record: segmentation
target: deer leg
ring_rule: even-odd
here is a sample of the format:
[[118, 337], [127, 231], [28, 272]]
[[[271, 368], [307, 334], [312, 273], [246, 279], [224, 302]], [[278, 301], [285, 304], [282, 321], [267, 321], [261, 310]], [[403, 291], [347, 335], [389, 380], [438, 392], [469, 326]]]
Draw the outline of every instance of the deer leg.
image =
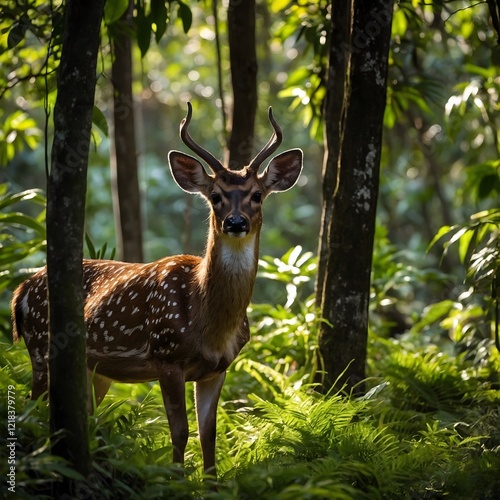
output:
[[30, 357], [32, 368], [32, 384], [31, 388], [30, 399], [35, 400], [48, 391], [48, 361], [46, 358], [47, 349], [33, 349], [30, 353]]
[[159, 381], [168, 420], [173, 448], [173, 461], [184, 466], [184, 454], [187, 443], [189, 433], [189, 429], [186, 409], [185, 388], [185, 379], [184, 374], [180, 368], [174, 365], [163, 365], [160, 369]]
[[199, 433], [203, 456], [204, 470], [206, 473], [215, 474], [215, 451], [217, 406], [226, 373], [224, 372], [207, 379], [201, 380], [196, 382], [195, 397]]
[[[111, 385], [112, 380], [93, 371], [87, 370], [87, 376], [88, 398], [87, 406], [89, 414], [92, 414], [102, 401], [107, 393]], [[94, 405], [94, 400], [95, 402], [95, 408]]]
[[32, 374], [32, 386], [30, 395], [30, 399], [35, 400], [39, 398], [43, 394], [47, 392], [48, 388], [48, 374], [47, 370], [40, 370], [33, 367]]

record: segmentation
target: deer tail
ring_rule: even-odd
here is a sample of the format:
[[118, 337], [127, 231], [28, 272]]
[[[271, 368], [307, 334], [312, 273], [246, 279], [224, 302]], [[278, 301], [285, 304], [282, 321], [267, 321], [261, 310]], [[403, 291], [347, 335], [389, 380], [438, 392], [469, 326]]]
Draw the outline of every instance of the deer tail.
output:
[[18, 342], [22, 336], [23, 330], [23, 324], [24, 316], [22, 300], [23, 294], [23, 284], [17, 288], [14, 294], [11, 305], [12, 323], [12, 334], [14, 343]]

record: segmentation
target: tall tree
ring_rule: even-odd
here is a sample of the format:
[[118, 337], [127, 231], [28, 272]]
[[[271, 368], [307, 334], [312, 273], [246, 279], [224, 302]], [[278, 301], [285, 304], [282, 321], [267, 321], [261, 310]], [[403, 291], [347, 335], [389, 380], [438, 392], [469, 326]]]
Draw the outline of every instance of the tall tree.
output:
[[[54, 135], [50, 171], [47, 188], [47, 255], [50, 333], [49, 368], [49, 391], [52, 446], [53, 453], [70, 461], [76, 469], [84, 475], [88, 474], [90, 467], [90, 458], [88, 442], [85, 328], [83, 310], [84, 297], [82, 264], [84, 215], [88, 158], [96, 77], [96, 67], [104, 0], [73, 0], [66, 2], [62, 51], [58, 75], [58, 90], [54, 113]], [[63, 493], [70, 493], [71, 484], [67, 481], [63, 486]]]
[[112, 41], [114, 59], [112, 65], [113, 103], [113, 144], [111, 158], [111, 173], [113, 189], [113, 200], [117, 237], [118, 255], [121, 260], [133, 262], [139, 262], [143, 261], [141, 201], [138, 176], [138, 154], [136, 144], [134, 101], [132, 90], [133, 69], [132, 62], [132, 43], [131, 36], [134, 2], [129, 0], [129, 5], [122, 17], [114, 26]]
[[320, 232], [318, 270], [316, 285], [317, 289], [316, 296], [316, 305], [320, 308], [323, 295], [323, 289], [325, 282], [325, 275], [329, 249], [329, 233], [332, 217], [334, 195], [337, 184], [338, 164], [340, 150], [342, 123], [344, 108], [344, 99], [347, 81], [348, 58], [345, 53], [345, 47], [349, 45], [351, 30], [351, 2], [332, 2], [330, 44], [326, 83], [326, 94], [323, 113], [326, 119], [324, 123], [324, 134], [325, 152], [322, 175], [323, 183], [322, 215]]
[[248, 164], [253, 156], [254, 125], [257, 106], [257, 63], [255, 25], [255, 0], [230, 0], [228, 11], [228, 29], [231, 75], [233, 94], [233, 101], [232, 124], [228, 147], [230, 168], [237, 169]]
[[[319, 356], [321, 363], [323, 389], [328, 390], [337, 383], [338, 389], [345, 384], [348, 389], [362, 390], [360, 383], [365, 376], [370, 280], [379, 180], [383, 119], [385, 107], [389, 48], [393, 7], [393, 0], [351, 0], [348, 43], [342, 42], [331, 50], [329, 77], [335, 74], [335, 65], [340, 75], [347, 66], [342, 91], [329, 85], [325, 116], [326, 130], [326, 149], [324, 174], [325, 196], [332, 196], [332, 204], [325, 202], [323, 218], [327, 239], [322, 242], [328, 249], [320, 248], [320, 258], [325, 259], [323, 281], [317, 285], [318, 301], [325, 321], [320, 325]], [[336, 20], [332, 18], [332, 43], [338, 43], [337, 28]], [[342, 112], [338, 113], [338, 97], [343, 94]], [[332, 14], [338, 9], [337, 2], [332, 1]], [[339, 143], [338, 152], [329, 148]], [[339, 48], [347, 60], [339, 58]], [[337, 102], [336, 107], [331, 107], [330, 102]], [[341, 120], [338, 125], [329, 122]], [[331, 212], [326, 211], [331, 205]]]

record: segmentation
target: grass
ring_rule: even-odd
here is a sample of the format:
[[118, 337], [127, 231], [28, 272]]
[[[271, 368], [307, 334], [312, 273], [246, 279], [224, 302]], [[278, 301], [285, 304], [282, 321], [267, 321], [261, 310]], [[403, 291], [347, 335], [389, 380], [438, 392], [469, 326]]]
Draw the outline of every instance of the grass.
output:
[[[251, 308], [252, 340], [229, 370], [219, 407], [217, 447], [218, 487], [203, 477], [200, 446], [197, 437], [192, 399], [192, 387], [188, 386], [188, 410], [191, 426], [184, 473], [171, 462], [172, 450], [159, 384], [115, 385], [89, 421], [92, 471], [88, 478], [82, 478], [66, 463], [50, 454], [47, 402], [28, 400], [32, 372], [24, 344], [13, 345], [8, 336], [0, 340], [0, 406], [1, 436], [8, 436], [8, 394], [15, 391], [16, 492], [12, 499], [50, 499], [54, 484], [66, 476], [75, 479], [74, 498], [113, 499], [261, 499], [430, 499], [446, 497], [456, 499], [495, 499], [500, 497], [500, 356], [490, 340], [474, 334], [477, 329], [467, 326], [468, 335], [441, 337], [448, 317], [441, 310], [406, 333], [395, 338], [375, 334], [386, 330], [377, 327], [369, 336], [367, 395], [357, 398], [338, 393], [320, 396], [311, 385], [318, 320], [311, 300], [301, 296], [302, 287], [315, 271], [309, 253], [300, 254], [299, 246], [280, 259], [266, 260], [263, 266], [267, 277], [287, 285], [286, 308], [263, 303]], [[0, 473], [7, 478], [9, 449], [0, 446]], [[475, 318], [463, 311], [461, 325], [474, 325]], [[434, 325], [444, 316], [439, 330]]]
[[[493, 381], [499, 354], [492, 353], [491, 370], [475, 369], [461, 357], [455, 358], [411, 348], [395, 341], [384, 347], [390, 352], [381, 364], [384, 370], [370, 392], [363, 398], [357, 399], [334, 393], [326, 397], [317, 394], [298, 369], [289, 377], [290, 366], [279, 362], [272, 367], [252, 358], [252, 348], [248, 350], [229, 373], [219, 411], [218, 440], [219, 488], [216, 492], [203, 479], [201, 472], [201, 455], [195, 429], [193, 408], [189, 408], [192, 426], [186, 457], [186, 476], [170, 462], [172, 450], [158, 384], [117, 385], [89, 421], [93, 469], [88, 481], [80, 481], [76, 496], [102, 499], [129, 498], [303, 499], [452, 498], [482, 499], [497, 498], [500, 492], [500, 392]], [[51, 485], [63, 476], [76, 477], [73, 470], [50, 454], [48, 446], [48, 413], [46, 403], [23, 399], [29, 390], [30, 370], [28, 358], [22, 344], [13, 346], [5, 341], [1, 346], [2, 424], [6, 423], [6, 388], [13, 384], [16, 389], [17, 439], [16, 498], [51, 498]], [[6, 467], [7, 456], [1, 456], [0, 469]]]

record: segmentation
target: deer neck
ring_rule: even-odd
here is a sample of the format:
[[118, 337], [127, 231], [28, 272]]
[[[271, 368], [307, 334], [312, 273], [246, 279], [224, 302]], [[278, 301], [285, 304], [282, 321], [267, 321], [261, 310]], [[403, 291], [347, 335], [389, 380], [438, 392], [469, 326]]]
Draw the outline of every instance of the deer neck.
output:
[[257, 273], [260, 229], [243, 238], [231, 238], [216, 231], [212, 224], [210, 228], [205, 255], [198, 269], [199, 306], [201, 326], [203, 332], [204, 342], [209, 343], [215, 348], [223, 347], [238, 331], [246, 315], [246, 310], [250, 302]]

